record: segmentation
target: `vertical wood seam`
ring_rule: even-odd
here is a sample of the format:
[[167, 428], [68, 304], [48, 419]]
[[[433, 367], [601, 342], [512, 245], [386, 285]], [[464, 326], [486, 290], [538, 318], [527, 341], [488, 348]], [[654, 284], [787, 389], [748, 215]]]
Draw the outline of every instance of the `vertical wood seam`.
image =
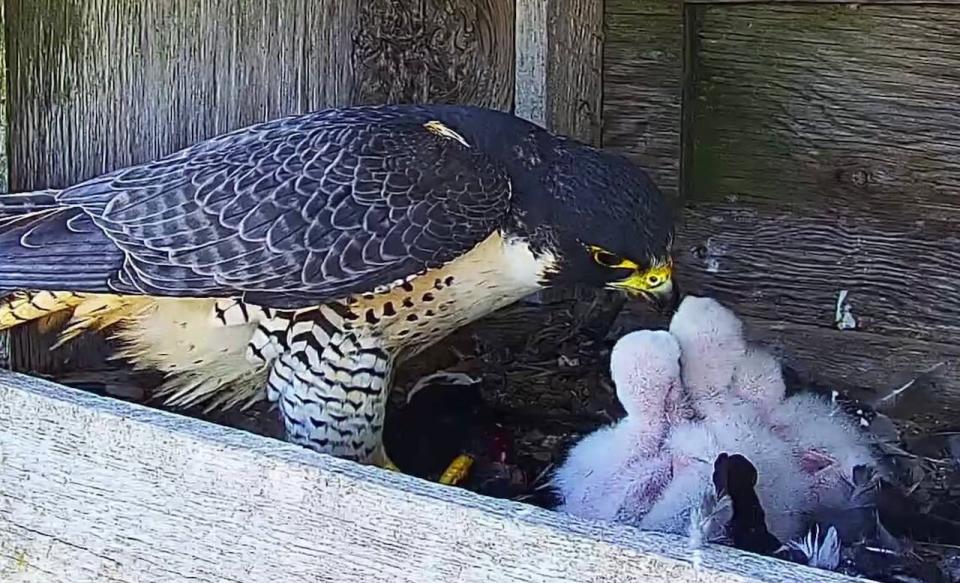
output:
[[546, 128], [547, 97], [547, 4], [549, 0], [515, 0], [515, 73], [514, 114]]

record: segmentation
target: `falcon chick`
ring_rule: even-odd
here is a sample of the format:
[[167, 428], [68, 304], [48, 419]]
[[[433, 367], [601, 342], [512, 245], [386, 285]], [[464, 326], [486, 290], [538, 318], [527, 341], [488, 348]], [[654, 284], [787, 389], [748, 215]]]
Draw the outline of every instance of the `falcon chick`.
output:
[[99, 176], [63, 189], [0, 196], [0, 292], [16, 292], [0, 305], [0, 330], [64, 310], [73, 313], [61, 336], [64, 342], [86, 331], [109, 330], [123, 345], [122, 354], [138, 367], [157, 369], [169, 375], [161, 391], [171, 405], [231, 406], [267, 398], [278, 406], [289, 440], [318, 451], [364, 462], [389, 464], [381, 443], [386, 400], [395, 366], [464, 325], [544, 287], [571, 283], [622, 290], [671, 309], [679, 294], [672, 281], [672, 210], [645, 172], [626, 159], [553, 134], [509, 114], [472, 107], [395, 105], [331, 109], [261, 123], [200, 142], [163, 158]]
[[676, 406], [683, 388], [680, 379], [680, 350], [675, 339], [666, 331], [639, 330], [628, 334], [617, 341], [611, 353], [610, 369], [618, 398], [626, 412], [626, 416], [614, 424], [601, 428], [585, 437], [571, 449], [565, 461], [552, 477], [552, 485], [560, 495], [562, 501], [557, 510], [587, 518], [625, 522], [639, 521], [653, 506], [672, 477], [672, 462], [670, 454], [662, 450]]

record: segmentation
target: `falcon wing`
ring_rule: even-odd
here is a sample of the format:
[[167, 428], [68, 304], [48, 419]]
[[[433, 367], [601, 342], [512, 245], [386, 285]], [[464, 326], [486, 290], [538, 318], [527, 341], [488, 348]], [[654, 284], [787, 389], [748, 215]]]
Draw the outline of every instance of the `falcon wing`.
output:
[[509, 208], [510, 182], [503, 169], [484, 154], [452, 138], [429, 131], [421, 121], [373, 115], [341, 121], [328, 115], [300, 116], [258, 125], [198, 144], [165, 159], [116, 172], [63, 191], [58, 197], [59, 204], [82, 210], [123, 252], [123, 262], [105, 286], [117, 292], [196, 297], [244, 294], [249, 300], [274, 307], [292, 307], [369, 291], [451, 261], [483, 240], [502, 224]]

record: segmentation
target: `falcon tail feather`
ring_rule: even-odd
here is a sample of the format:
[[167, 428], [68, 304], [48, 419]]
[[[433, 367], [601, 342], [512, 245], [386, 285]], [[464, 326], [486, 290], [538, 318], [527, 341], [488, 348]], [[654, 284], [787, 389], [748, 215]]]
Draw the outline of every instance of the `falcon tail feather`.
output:
[[83, 294], [59, 291], [32, 291], [14, 293], [0, 299], [0, 331], [36, 321], [41, 332], [54, 331], [59, 332], [55, 348], [87, 332], [101, 332], [138, 315], [150, 305], [150, 299], [140, 297], [100, 294]]
[[105, 233], [95, 225], [89, 215], [77, 207], [66, 206], [58, 202], [55, 189], [28, 193], [0, 194], [0, 292], [13, 292], [23, 290], [68, 290], [74, 292], [109, 292], [108, 283], [123, 265], [124, 254]]

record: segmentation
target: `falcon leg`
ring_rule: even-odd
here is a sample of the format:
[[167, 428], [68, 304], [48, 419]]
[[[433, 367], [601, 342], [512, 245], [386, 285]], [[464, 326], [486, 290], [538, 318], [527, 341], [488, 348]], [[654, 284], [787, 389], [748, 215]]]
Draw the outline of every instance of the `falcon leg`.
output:
[[386, 387], [389, 374], [389, 359], [380, 349], [369, 349], [346, 355], [334, 347], [337, 358], [336, 363], [324, 358], [316, 360], [316, 366], [307, 366], [314, 359], [298, 356], [297, 352], [289, 352], [277, 358], [268, 380], [268, 396], [276, 402], [283, 419], [288, 440], [320, 452], [363, 463], [378, 465], [382, 467], [393, 465], [383, 451], [382, 437], [386, 404]]

